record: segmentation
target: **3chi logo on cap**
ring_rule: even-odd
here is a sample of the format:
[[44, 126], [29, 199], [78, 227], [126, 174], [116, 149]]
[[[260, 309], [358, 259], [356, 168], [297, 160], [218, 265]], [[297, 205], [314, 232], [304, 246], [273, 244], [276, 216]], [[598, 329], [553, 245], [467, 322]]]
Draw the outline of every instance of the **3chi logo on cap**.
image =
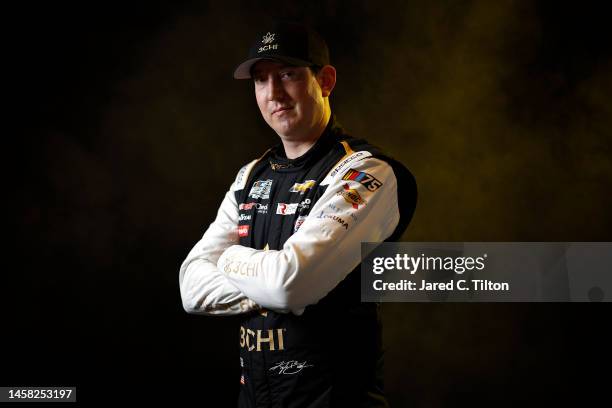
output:
[[275, 33], [266, 32], [268, 33], [264, 35], [262, 41], [263, 44], [268, 44], [274, 41]]

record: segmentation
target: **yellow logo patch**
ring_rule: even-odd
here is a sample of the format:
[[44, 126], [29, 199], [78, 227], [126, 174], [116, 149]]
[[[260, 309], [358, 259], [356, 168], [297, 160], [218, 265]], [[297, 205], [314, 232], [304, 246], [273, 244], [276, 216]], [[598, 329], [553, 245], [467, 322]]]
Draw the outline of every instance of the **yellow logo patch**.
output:
[[349, 203], [351, 204], [354, 209], [358, 209], [360, 205], [365, 205], [365, 202], [358, 192], [354, 189], [351, 189], [348, 184], [344, 184], [343, 187], [344, 190], [341, 193], [342, 197]]
[[316, 180], [307, 180], [303, 183], [295, 183], [291, 189], [290, 188], [290, 192], [298, 192], [302, 194], [308, 190], [314, 187], [316, 183]]

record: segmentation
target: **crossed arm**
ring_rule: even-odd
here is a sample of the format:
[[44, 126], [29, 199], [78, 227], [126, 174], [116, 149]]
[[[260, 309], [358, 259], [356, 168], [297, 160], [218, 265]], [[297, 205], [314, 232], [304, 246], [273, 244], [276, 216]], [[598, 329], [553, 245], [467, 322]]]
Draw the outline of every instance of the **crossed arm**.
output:
[[[202, 238], [191, 251], [181, 266], [179, 279], [183, 306], [188, 313], [215, 315], [228, 315], [246, 312], [262, 307], [281, 312], [301, 314], [308, 305], [317, 303], [351, 272], [361, 261], [360, 243], [382, 241], [392, 234], [399, 221], [399, 211], [397, 197], [397, 181], [392, 169], [386, 162], [373, 158], [366, 158], [352, 164], [350, 168], [354, 171], [365, 173], [376, 180], [375, 187], [353, 180], [342, 180], [343, 172], [327, 178], [323, 183], [329, 183], [326, 191], [315, 204], [300, 229], [287, 240], [281, 250], [263, 251], [238, 245], [238, 208], [232, 188], [226, 195], [215, 219]], [[242, 273], [245, 269], [251, 273]]]

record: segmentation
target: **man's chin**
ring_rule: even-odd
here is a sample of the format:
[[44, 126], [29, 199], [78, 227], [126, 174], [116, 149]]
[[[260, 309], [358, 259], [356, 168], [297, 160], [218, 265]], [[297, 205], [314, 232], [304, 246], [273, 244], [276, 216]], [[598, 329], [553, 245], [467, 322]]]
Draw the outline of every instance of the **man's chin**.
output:
[[290, 139], [291, 137], [295, 132], [296, 127], [295, 124], [288, 121], [284, 121], [279, 123], [274, 123], [272, 127], [276, 132], [279, 136]]

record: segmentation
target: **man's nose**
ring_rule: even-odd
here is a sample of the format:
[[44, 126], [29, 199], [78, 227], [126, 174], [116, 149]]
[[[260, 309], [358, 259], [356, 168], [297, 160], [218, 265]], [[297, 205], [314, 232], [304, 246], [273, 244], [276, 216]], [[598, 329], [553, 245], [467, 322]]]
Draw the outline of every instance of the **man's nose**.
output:
[[273, 76], [268, 80], [268, 98], [270, 101], [281, 100], [285, 97], [286, 94], [284, 88], [280, 79]]

